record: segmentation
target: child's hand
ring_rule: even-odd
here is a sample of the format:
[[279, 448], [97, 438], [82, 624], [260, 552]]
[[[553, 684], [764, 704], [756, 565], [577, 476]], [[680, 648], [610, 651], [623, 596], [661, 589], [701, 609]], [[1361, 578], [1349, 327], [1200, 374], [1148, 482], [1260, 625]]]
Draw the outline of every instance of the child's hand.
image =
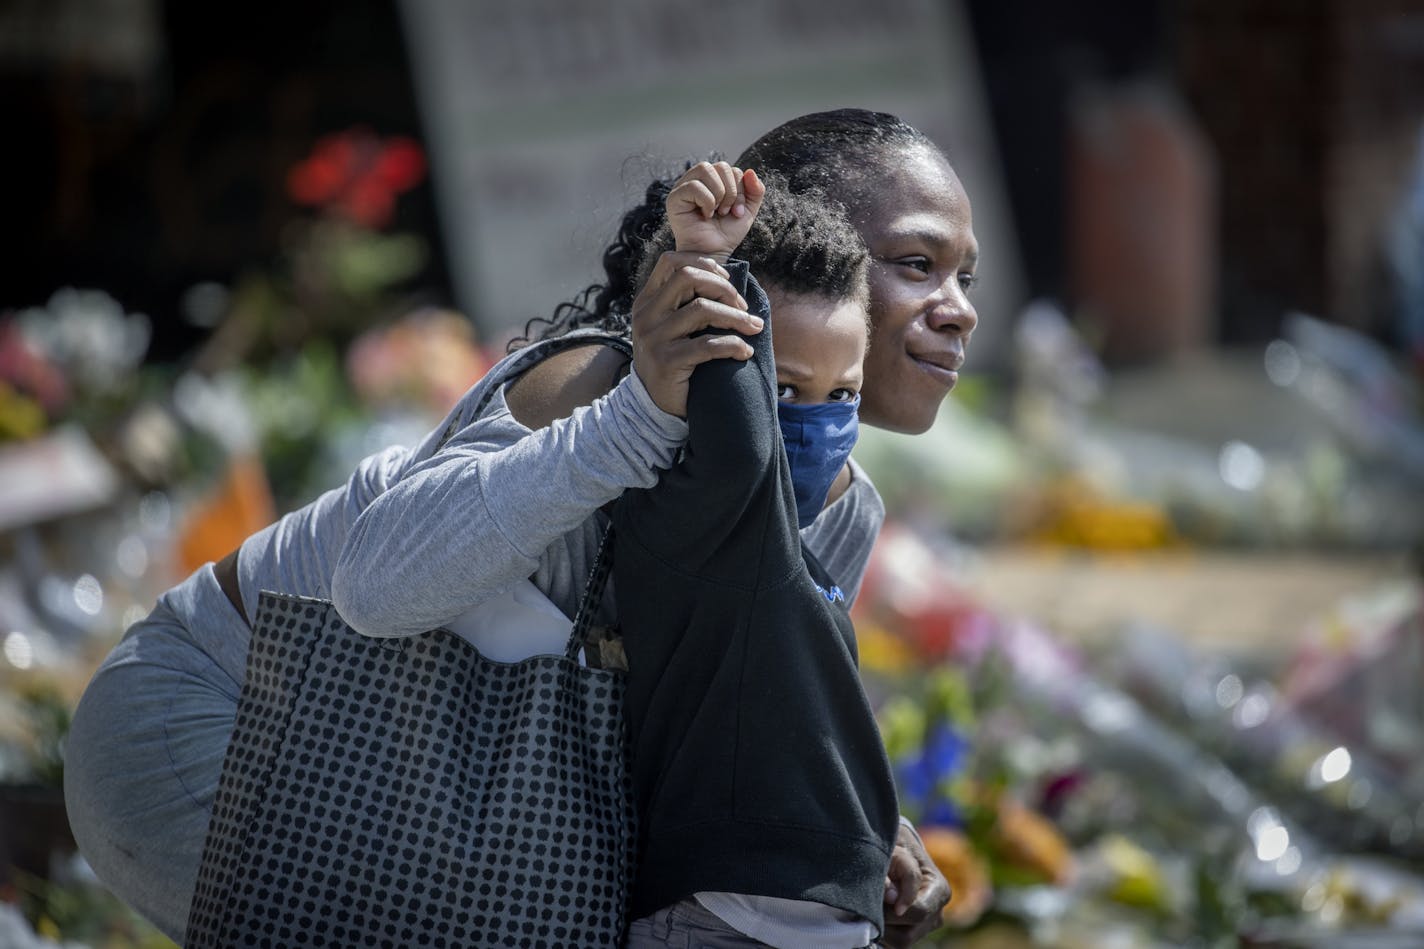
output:
[[676, 241], [676, 250], [705, 254], [723, 264], [746, 235], [760, 207], [765, 194], [765, 187], [752, 169], [741, 171], [723, 160], [714, 164], [703, 161], [692, 167], [677, 181], [666, 199], [667, 216]]

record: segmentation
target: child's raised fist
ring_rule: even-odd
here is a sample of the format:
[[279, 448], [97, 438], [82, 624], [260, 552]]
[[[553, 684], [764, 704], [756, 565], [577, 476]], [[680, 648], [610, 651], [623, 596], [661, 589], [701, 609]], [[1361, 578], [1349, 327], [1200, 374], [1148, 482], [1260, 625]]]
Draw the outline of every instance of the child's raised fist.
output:
[[724, 161], [713, 163], [703, 161], [695, 165], [681, 176], [670, 191], [666, 200], [667, 217], [676, 242], [676, 250], [702, 253], [724, 262], [745, 237], [761, 206], [766, 188], [753, 170], [741, 170]]

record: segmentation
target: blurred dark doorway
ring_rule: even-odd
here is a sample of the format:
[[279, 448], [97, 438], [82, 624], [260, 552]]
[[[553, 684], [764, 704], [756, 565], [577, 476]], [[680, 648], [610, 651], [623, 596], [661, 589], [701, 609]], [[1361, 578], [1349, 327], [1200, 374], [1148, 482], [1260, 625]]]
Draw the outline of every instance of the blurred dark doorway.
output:
[[[42, 42], [0, 46], [0, 108], [7, 117], [9, 173], [5, 198], [4, 268], [0, 268], [0, 308], [42, 304], [59, 286], [101, 287], [131, 311], [147, 312], [155, 324], [150, 359], [173, 359], [208, 332], [182, 318], [184, 291], [202, 280], [228, 284], [246, 268], [265, 266], [277, 255], [283, 223], [296, 212], [284, 192], [285, 175], [321, 135], [360, 125], [380, 134], [422, 137], [398, 12], [389, 0], [296, 3], [255, 0], [239, 5], [188, 4], [155, 0], [124, 0], [109, 15], [118, 28], [105, 31], [100, 9], [116, 7], [87, 0], [61, 0], [53, 5], [14, 5], [7, 25]], [[435, 250], [416, 282], [437, 298], [449, 295], [429, 181], [399, 202], [397, 225], [424, 234]]]

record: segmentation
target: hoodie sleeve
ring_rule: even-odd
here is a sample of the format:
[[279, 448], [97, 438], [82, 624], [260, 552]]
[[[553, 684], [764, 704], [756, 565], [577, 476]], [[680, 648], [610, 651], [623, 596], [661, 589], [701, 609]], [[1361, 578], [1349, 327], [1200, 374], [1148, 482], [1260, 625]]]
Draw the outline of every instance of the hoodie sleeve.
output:
[[749, 309], [766, 320], [762, 333], [745, 337], [756, 353], [750, 360], [715, 359], [698, 366], [690, 380], [687, 410], [688, 438], [680, 460], [661, 476], [655, 488], [624, 494], [617, 525], [669, 566], [711, 579], [750, 583], [760, 576], [771, 544], [800, 564], [794, 505], [775, 408], [776, 396], [770, 306], [764, 291], [749, 274], [746, 262], [731, 260], [727, 265], [733, 284], [749, 303]]

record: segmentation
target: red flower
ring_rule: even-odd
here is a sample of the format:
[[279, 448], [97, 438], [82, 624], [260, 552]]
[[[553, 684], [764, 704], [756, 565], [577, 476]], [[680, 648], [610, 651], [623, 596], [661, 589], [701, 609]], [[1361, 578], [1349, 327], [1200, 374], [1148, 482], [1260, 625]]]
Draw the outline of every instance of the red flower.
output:
[[423, 179], [425, 171], [424, 154], [418, 143], [406, 137], [380, 138], [364, 127], [322, 137], [309, 155], [290, 170], [287, 179], [288, 194], [294, 202], [327, 210], [362, 226], [377, 229], [389, 223], [397, 195], [412, 188]]
[[30, 395], [52, 414], [62, 407], [69, 397], [69, 387], [62, 373], [42, 354], [26, 341], [18, 326], [8, 318], [0, 321], [0, 384], [8, 384]]

